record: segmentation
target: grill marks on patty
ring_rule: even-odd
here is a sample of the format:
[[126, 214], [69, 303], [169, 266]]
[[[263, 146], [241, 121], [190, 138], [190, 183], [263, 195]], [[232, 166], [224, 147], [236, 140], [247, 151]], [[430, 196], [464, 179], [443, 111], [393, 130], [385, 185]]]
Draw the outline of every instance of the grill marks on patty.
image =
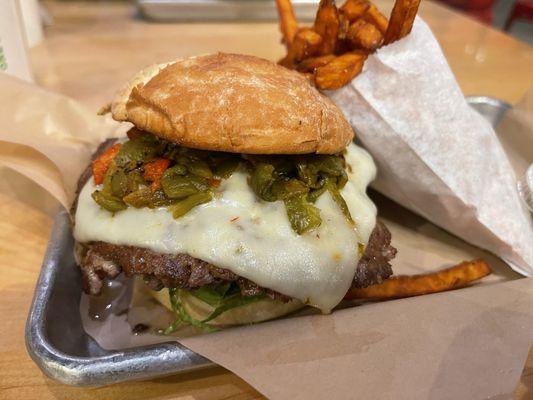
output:
[[262, 288], [250, 281], [237, 275], [229, 270], [215, 266], [204, 261], [182, 253], [175, 255], [158, 253], [144, 248], [111, 244], [103, 242], [94, 242], [83, 246], [81, 267], [85, 292], [91, 295], [96, 295], [100, 293], [105, 278], [114, 278], [122, 271], [128, 276], [143, 275], [145, 281], [152, 290], [159, 290], [165, 287], [170, 288], [193, 289], [208, 285], [216, 286], [229, 282], [237, 282], [244, 296], [251, 296], [265, 294], [274, 299], [288, 301], [290, 298], [268, 289]]
[[[274, 299], [289, 301], [289, 297], [266, 288], [261, 287], [249, 280], [239, 276], [227, 269], [221, 268], [186, 254], [179, 254], [175, 255], [158, 253], [147, 249], [131, 246], [115, 245], [103, 242], [93, 242], [81, 246], [81, 267], [85, 292], [92, 295], [96, 295], [100, 293], [105, 278], [114, 278], [122, 271], [128, 276], [143, 275], [146, 282], [152, 289], [159, 290], [164, 287], [171, 288], [192, 289], [207, 285], [217, 286], [229, 282], [235, 282], [240, 286], [242, 296], [252, 296], [265, 294]], [[389, 262], [396, 255], [396, 249], [390, 245], [392, 235], [381, 221], [378, 221], [370, 237], [365, 252], [358, 265], [352, 287], [364, 287], [381, 282], [393, 273]]]

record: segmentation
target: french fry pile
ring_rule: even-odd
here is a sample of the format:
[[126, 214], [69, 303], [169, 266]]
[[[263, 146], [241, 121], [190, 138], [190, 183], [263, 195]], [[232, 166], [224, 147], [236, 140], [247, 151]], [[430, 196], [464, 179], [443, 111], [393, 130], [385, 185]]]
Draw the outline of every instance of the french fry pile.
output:
[[464, 287], [490, 274], [491, 270], [488, 264], [482, 260], [475, 260], [461, 263], [452, 267], [436, 272], [425, 274], [409, 276], [394, 276], [381, 283], [364, 288], [355, 288], [350, 290], [345, 297], [346, 300], [362, 299], [375, 300], [383, 300], [409, 297], [445, 291]]
[[283, 66], [303, 72], [318, 89], [337, 89], [345, 85], [361, 72], [367, 56], [383, 45], [389, 44], [406, 36], [411, 30], [421, 0], [396, 0], [389, 21], [369, 0], [348, 0], [338, 9], [334, 0], [321, 0], [318, 9], [313, 27], [299, 27], [290, 0], [276, 0], [283, 40], [287, 48], [287, 54], [279, 63]]

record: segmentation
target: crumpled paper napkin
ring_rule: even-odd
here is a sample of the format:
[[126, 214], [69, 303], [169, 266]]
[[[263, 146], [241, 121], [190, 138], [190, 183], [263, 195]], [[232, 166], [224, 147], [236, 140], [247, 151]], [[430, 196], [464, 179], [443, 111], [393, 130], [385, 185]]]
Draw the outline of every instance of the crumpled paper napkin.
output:
[[407, 37], [379, 50], [368, 58], [363, 72], [348, 85], [338, 90], [326, 92], [344, 112], [355, 130], [357, 139], [370, 151], [378, 166], [378, 177], [372, 186], [385, 195], [439, 226], [473, 244], [490, 251], [501, 257], [518, 272], [529, 276], [533, 275], [533, 223], [518, 194], [515, 176], [509, 161], [494, 131], [488, 122], [468, 105], [436, 39], [429, 28], [421, 19], [417, 17], [412, 32]]

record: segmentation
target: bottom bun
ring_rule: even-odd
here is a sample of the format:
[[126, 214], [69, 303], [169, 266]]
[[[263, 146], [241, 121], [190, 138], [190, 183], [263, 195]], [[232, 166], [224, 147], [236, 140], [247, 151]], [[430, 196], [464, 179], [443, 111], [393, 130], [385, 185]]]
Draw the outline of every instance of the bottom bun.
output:
[[[280, 317], [305, 307], [305, 305], [297, 300], [292, 300], [286, 303], [275, 300], [267, 299], [259, 301], [228, 310], [207, 323], [213, 326], [226, 326], [256, 323]], [[184, 290], [179, 291], [179, 297], [182, 305], [190, 316], [198, 320], [204, 320], [214, 311], [213, 307], [197, 298]], [[150, 290], [150, 294], [159, 302], [170, 310], [172, 310], [168, 289], [165, 288], [159, 291], [154, 291]]]

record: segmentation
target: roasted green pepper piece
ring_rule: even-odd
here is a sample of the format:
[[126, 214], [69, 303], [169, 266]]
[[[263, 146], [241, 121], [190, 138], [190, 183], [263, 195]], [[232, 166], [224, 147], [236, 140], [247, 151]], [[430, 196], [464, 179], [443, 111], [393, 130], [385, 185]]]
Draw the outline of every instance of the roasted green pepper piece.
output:
[[346, 174], [344, 170], [343, 159], [338, 156], [326, 155], [319, 156], [316, 155], [312, 156], [300, 156], [295, 160], [299, 178], [312, 188], [318, 188], [322, 186], [322, 179], [327, 176], [339, 178], [342, 188], [346, 182]]
[[301, 234], [316, 228], [321, 224], [320, 210], [307, 201], [305, 195], [299, 195], [288, 198], [284, 201], [288, 218], [290, 222], [292, 229], [299, 234]]
[[92, 197], [97, 204], [101, 207], [111, 212], [117, 212], [126, 209], [127, 205], [119, 198], [113, 195], [102, 190], [97, 190], [92, 193]]
[[114, 161], [110, 164], [110, 165], [104, 177], [104, 180], [102, 184], [102, 191], [106, 192], [107, 193], [112, 194], [112, 180], [113, 176], [117, 170], [117, 167]]
[[214, 167], [214, 173], [216, 177], [221, 179], [225, 179], [229, 178], [238, 167], [239, 165], [239, 160], [235, 157], [230, 157], [225, 159], [216, 161]]
[[110, 186], [111, 192], [115, 197], [121, 198], [125, 196], [128, 191], [128, 178], [125, 172], [121, 169], [117, 169], [111, 176], [110, 181]]
[[199, 191], [192, 182], [189, 176], [175, 176], [171, 178], [165, 178], [164, 175], [161, 184], [164, 192], [169, 198], [176, 199], [180, 199], [185, 198], [191, 195], [198, 193]]
[[205, 191], [210, 188], [205, 179], [190, 174], [186, 175], [187, 169], [181, 165], [177, 165], [166, 170], [161, 179], [161, 185], [165, 194], [172, 199], [181, 199], [197, 193]]
[[177, 176], [185, 176], [188, 172], [186, 167], [179, 164], [167, 169], [163, 175], [164, 176], [168, 177]]
[[149, 208], [154, 208], [171, 205], [173, 201], [167, 198], [164, 193], [160, 190], [154, 191], [147, 187], [142, 187], [137, 190], [131, 193], [124, 197], [123, 200], [126, 204], [130, 205], [136, 208], [148, 207]]
[[276, 201], [277, 199], [272, 193], [271, 189], [274, 182], [275, 181], [273, 175], [275, 169], [273, 165], [265, 163], [258, 163], [255, 168], [251, 175], [250, 184], [253, 190], [260, 199], [267, 201]]
[[123, 167], [129, 169], [135, 168], [140, 163], [148, 161], [154, 158], [163, 151], [165, 144], [153, 135], [146, 134], [130, 140], [122, 144], [119, 152], [115, 158], [115, 162], [119, 167]]
[[213, 195], [209, 192], [200, 193], [194, 194], [182, 200], [177, 203], [175, 203], [168, 207], [172, 214], [174, 218], [178, 218], [184, 215], [190, 211], [190, 210], [199, 205], [211, 201]]
[[343, 213], [349, 223], [353, 224], [354, 222], [351, 215], [348, 207], [345, 201], [336, 185], [332, 183], [331, 178], [326, 181], [325, 186], [331, 195], [336, 204], [337, 204]]
[[312, 203], [315, 203], [320, 196], [326, 191], [326, 188], [324, 184], [322, 187], [318, 189], [314, 189], [310, 191], [307, 197], [307, 200]]
[[301, 158], [297, 161], [296, 165], [298, 173], [298, 176], [308, 187], [316, 189], [320, 187], [318, 172], [315, 164], [307, 162], [307, 158]]
[[131, 172], [130, 171], [127, 175], [128, 181], [128, 188], [127, 193], [131, 193], [137, 191], [142, 186], [147, 186], [147, 182], [146, 181], [139, 170], [135, 170]]
[[278, 200], [284, 200], [290, 197], [298, 195], [304, 195], [309, 192], [309, 188], [302, 182], [296, 179], [289, 179], [281, 181], [277, 181], [273, 183], [271, 191], [273, 196]]
[[318, 165], [318, 170], [323, 173], [334, 176], [341, 176], [344, 172], [344, 168], [342, 158], [338, 156], [328, 155], [330, 156], [320, 156], [316, 162]]
[[211, 170], [206, 162], [202, 160], [195, 160], [197, 161], [193, 161], [187, 166], [189, 170], [192, 174], [194, 174], [203, 178], [209, 179], [213, 177], [213, 174]]
[[275, 166], [275, 170], [274, 175], [276, 178], [283, 179], [287, 179], [296, 176], [296, 168], [293, 160], [277, 157], [274, 161], [273, 165]]

